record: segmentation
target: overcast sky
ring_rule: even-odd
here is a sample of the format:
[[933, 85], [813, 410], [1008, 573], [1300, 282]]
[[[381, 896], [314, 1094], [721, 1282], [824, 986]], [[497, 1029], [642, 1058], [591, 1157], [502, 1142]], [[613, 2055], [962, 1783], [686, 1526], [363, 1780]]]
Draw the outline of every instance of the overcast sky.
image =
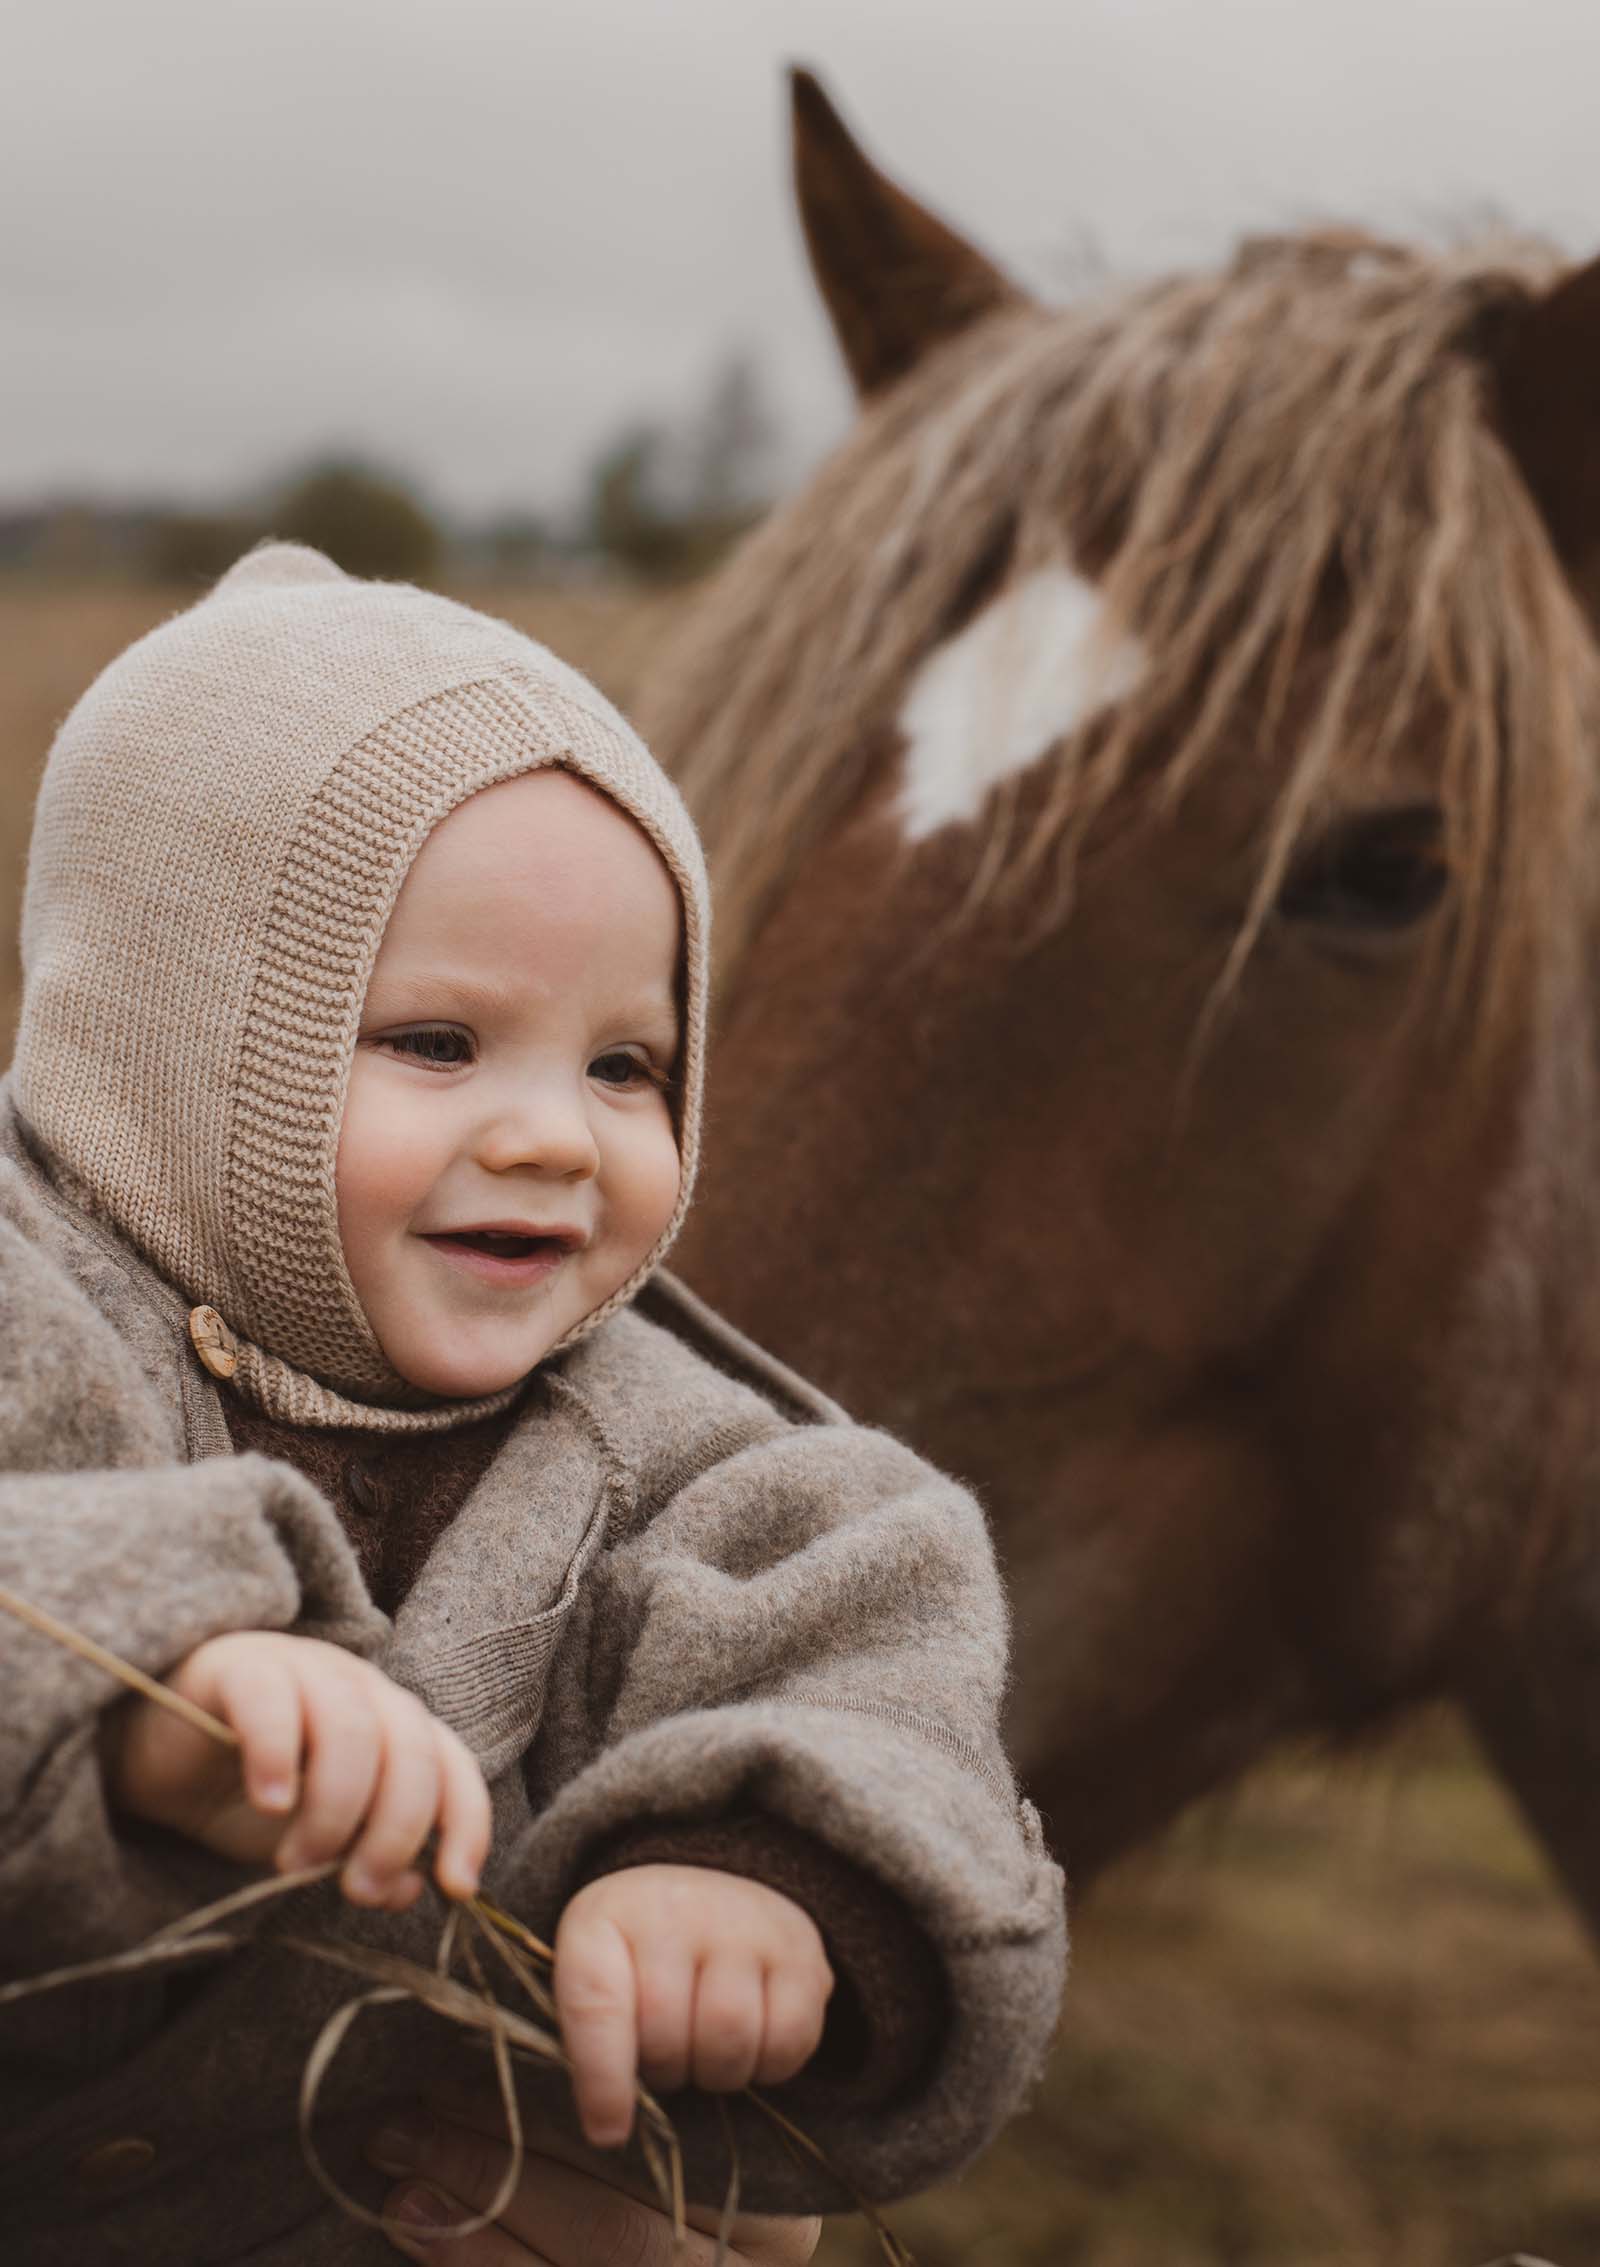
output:
[[1240, 232], [1308, 217], [1352, 217], [1415, 233], [1493, 209], [1580, 252], [1600, 249], [1600, 11], [1591, 0], [9, 0], [0, 34], [0, 501], [76, 492], [203, 497], [244, 488], [317, 451], [346, 447], [405, 468], [444, 506], [548, 509], [575, 494], [592, 452], [628, 418], [686, 410], [730, 348], [758, 355], [784, 419], [791, 471], [828, 444], [848, 410], [790, 212], [781, 65], [812, 62], [878, 159], [1027, 279], [1059, 293], [1080, 286], [1089, 245], [1117, 272], [1214, 261]]

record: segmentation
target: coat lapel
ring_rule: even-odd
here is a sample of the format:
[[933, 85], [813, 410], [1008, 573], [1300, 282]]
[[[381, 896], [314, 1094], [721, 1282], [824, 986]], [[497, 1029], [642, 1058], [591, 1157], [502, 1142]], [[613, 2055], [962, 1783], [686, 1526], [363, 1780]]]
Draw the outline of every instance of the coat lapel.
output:
[[530, 1745], [540, 1720], [549, 1671], [589, 1564], [602, 1543], [614, 1500], [613, 1486], [595, 1442], [574, 1420], [565, 1400], [537, 1390], [519, 1424], [435, 1548], [397, 1615], [394, 1649], [383, 1665], [467, 1743], [490, 1778]]

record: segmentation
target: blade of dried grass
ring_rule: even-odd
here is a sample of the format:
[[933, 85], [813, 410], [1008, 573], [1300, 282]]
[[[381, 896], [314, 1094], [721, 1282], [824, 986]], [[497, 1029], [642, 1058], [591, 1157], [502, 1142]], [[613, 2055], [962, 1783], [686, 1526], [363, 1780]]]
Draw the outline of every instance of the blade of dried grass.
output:
[[876, 2209], [838, 2174], [818, 2145], [770, 2102], [752, 2090], [747, 2090], [746, 2098], [774, 2127], [797, 2160], [813, 2162], [846, 2190], [856, 2211], [865, 2219], [872, 2230], [888, 2267], [915, 2267], [913, 2256]]
[[194, 1728], [231, 1747], [240, 1745], [228, 1724], [156, 1681], [97, 1642], [1, 1585], [0, 1610], [84, 1659], [126, 1685], [183, 1718]]
[[435, 1953], [435, 1970], [442, 1975], [448, 1975], [451, 1971], [461, 1923], [461, 1907], [453, 1902], [449, 1907]]
[[281, 1936], [274, 1941], [324, 1964], [337, 1967], [370, 1983], [402, 1988], [429, 2010], [480, 2032], [488, 2033], [499, 2023], [509, 2039], [535, 2060], [562, 2067], [566, 2061], [559, 2040], [530, 2020], [496, 2002], [487, 2002], [468, 1986], [404, 1956], [375, 1947], [348, 1942]]
[[[503, 1917], [482, 1898], [471, 1900], [461, 1909], [480, 1930], [498, 1957], [542, 2016], [559, 2029], [559, 2015], [553, 1994], [531, 1965], [522, 1948], [526, 1944], [538, 1947], [540, 1942], [528, 1931], [508, 1928]], [[546, 1955], [539, 1946], [540, 1955], [553, 1962], [553, 1955]]]
[[506, 2172], [489, 2215], [496, 2218], [520, 2183], [526, 2160], [521, 2108], [513, 2073], [506, 2027], [506, 2013], [495, 1998], [471, 1933], [478, 1925], [457, 1906], [449, 1916], [444, 1936], [458, 1938], [469, 1972], [487, 2010], [494, 2010], [490, 2036], [509, 2152]]
[[[636, 2081], [635, 2087], [641, 2144], [658, 2202], [672, 2225], [673, 2255], [676, 2259], [688, 2238], [680, 2148], [669, 2118], [647, 2090]], [[533, 2003], [559, 2029], [559, 2018], [554, 1999], [518, 1949], [474, 1902], [461, 1910], [469, 1926], [474, 1924]], [[467, 1947], [474, 1975], [488, 1997], [493, 1994], [474, 1951]], [[516, 1933], [536, 1946], [540, 1942], [518, 1924]], [[562, 2065], [571, 2068], [563, 2051]]]
[[334, 1877], [341, 1869], [342, 1859], [281, 1875], [273, 1874], [249, 1883], [242, 1888], [163, 1927], [145, 1941], [147, 1948], [185, 1940], [191, 1932], [235, 1916], [260, 1904], [271, 1902]]
[[[104, 1979], [148, 1969], [150, 1947], [156, 1940], [149, 1940], [122, 1952], [44, 1972], [0, 1985], [0, 2007], [82, 1982]], [[224, 1952], [238, 1949], [235, 1938], [204, 1932], [188, 1940], [191, 1949]]]
[[317, 2037], [303, 2070], [299, 2104], [299, 2134], [304, 2162], [319, 2185], [341, 2210], [388, 2235], [410, 2235], [403, 2223], [393, 2222], [348, 2196], [323, 2164], [312, 2137], [316, 2100], [324, 2077], [355, 2020], [370, 2007], [401, 2003], [409, 1996], [403, 1988], [393, 1987], [362, 1993], [336, 2010]]
[[148, 1964], [149, 1953], [171, 1947], [222, 1952], [238, 1950], [238, 1939], [216, 1931], [214, 1925], [254, 1906], [274, 1900], [320, 1882], [339, 1870], [337, 1862], [282, 1876], [272, 1876], [246, 1884], [244, 1888], [181, 1917], [125, 1951], [0, 1985], [0, 2005], [10, 2004], [66, 1986], [134, 1971]]
[[[304, 2160], [316, 2181], [346, 2215], [385, 2234], [414, 2239], [415, 2229], [369, 2209], [343, 2189], [322, 2160], [314, 2139], [315, 2106], [325, 2078], [356, 2019], [369, 2009], [425, 1996], [416, 1989], [415, 1977], [426, 1978], [433, 1987], [448, 1982], [409, 1962], [395, 1963], [414, 1972], [410, 1979], [359, 1994], [336, 2010], [319, 2032], [302, 2074], [299, 2104], [299, 2133]], [[519, 2111], [507, 2043], [508, 2028], [516, 2019], [490, 2001], [491, 2012], [481, 2026], [489, 2031], [511, 2147], [504, 2174], [487, 2206], [439, 2233], [458, 2240], [490, 2226], [510, 2203], [522, 2178], [524, 2153]], [[305, 1940], [285, 1938], [279, 1941], [312, 1957], [326, 1958], [330, 1949]], [[391, 1961], [395, 1956], [374, 1953], [373, 1964]], [[339, 1959], [332, 1964], [354, 1968], [353, 1960]], [[451, 1990], [469, 2000], [471, 1996], [452, 1984]]]
[[675, 2257], [687, 2241], [687, 2206], [681, 2147], [676, 2130], [664, 2108], [646, 2088], [636, 2082], [637, 2126], [639, 2141], [665, 2216], [671, 2224]]
[[[553, 1969], [554, 1951], [529, 1928], [485, 1899], [478, 1897], [450, 1906], [431, 1970], [377, 1948], [278, 1936], [275, 1943], [354, 1974], [392, 1979], [343, 2006], [326, 2022], [306, 2062], [300, 2093], [300, 2135], [308, 2169], [342, 2210], [389, 2235], [415, 2233], [370, 2211], [340, 2189], [315, 2152], [311, 2122], [322, 2081], [356, 2018], [369, 2007], [411, 1999], [490, 2037], [511, 2146], [506, 2174], [487, 2213], [449, 2231], [457, 2238], [479, 2231], [503, 2211], [520, 2181], [525, 2151], [511, 2059], [514, 2052], [570, 2070], [560, 2037], [506, 2009], [494, 1996], [470, 1942], [466, 1954], [481, 1991], [476, 1997], [448, 1974], [463, 1924], [472, 1924], [487, 1938], [538, 2010], [557, 2022], [554, 2000], [513, 1946]], [[330, 1878], [342, 1869], [338, 1860], [287, 1875], [265, 1877], [168, 1925], [128, 1951], [0, 1985], [0, 2006], [78, 1982], [131, 1971], [147, 1963], [149, 1952], [180, 1943], [194, 1949], [236, 1951], [237, 1940], [213, 1931], [210, 1924]], [[231, 1727], [54, 1616], [0, 1585], [0, 1610], [88, 1661], [227, 1747], [240, 1745]], [[643, 2084], [636, 2085], [639, 2145], [673, 2231], [674, 2257], [688, 2240], [682, 2152], [671, 2119]], [[842, 2186], [872, 2228], [888, 2267], [916, 2267], [912, 2256], [869, 2203], [840, 2178], [819, 2146], [760, 2095], [749, 2089], [745, 2097], [767, 2118], [799, 2161], [811, 2160]], [[715, 2267], [722, 2267], [739, 2197], [739, 2155], [725, 2103], [718, 2101], [730, 2147], [730, 2183], [719, 2219]]]
[[681, 2150], [675, 2131], [661, 2106], [640, 2087], [640, 2112], [637, 2131], [639, 2146], [673, 2232], [673, 2258], [679, 2257], [687, 2242], [687, 2209]]
[[[647, 2088], [635, 2082], [641, 2150], [664, 2213], [671, 2219], [675, 2254], [687, 2240], [686, 2204], [680, 2147], [669, 2117]], [[473, 1899], [462, 1910], [470, 1926], [474, 1924], [539, 2011], [560, 2028], [554, 1999], [519, 1948], [524, 1944], [539, 1958], [553, 1963], [553, 1955], [534, 1934], [480, 1899]], [[563, 2052], [563, 2067], [570, 2067]]]
[[715, 2248], [712, 2267], [726, 2267], [733, 2227], [738, 2214], [741, 2190], [741, 2163], [736, 2134], [725, 2097], [718, 2096], [717, 2105], [729, 2158], [729, 2178], [715, 2236]]
[[478, 1915], [521, 1946], [548, 1967], [553, 1969], [555, 1957], [553, 1948], [513, 1916], [509, 1915], [480, 1895], [469, 1902]]

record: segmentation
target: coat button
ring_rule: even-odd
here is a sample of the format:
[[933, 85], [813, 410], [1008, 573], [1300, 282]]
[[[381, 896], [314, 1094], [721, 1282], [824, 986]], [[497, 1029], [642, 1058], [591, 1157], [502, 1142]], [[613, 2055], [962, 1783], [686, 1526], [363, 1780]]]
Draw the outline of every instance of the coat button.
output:
[[110, 2194], [128, 2188], [146, 2173], [155, 2162], [157, 2154], [155, 2144], [146, 2137], [130, 2135], [107, 2140], [86, 2151], [78, 2160], [77, 2171], [81, 2180], [99, 2194]]
[[231, 1379], [238, 1368], [238, 1340], [217, 1311], [212, 1306], [200, 1305], [191, 1310], [188, 1319], [189, 1335], [200, 1361], [210, 1374], [220, 1379]]

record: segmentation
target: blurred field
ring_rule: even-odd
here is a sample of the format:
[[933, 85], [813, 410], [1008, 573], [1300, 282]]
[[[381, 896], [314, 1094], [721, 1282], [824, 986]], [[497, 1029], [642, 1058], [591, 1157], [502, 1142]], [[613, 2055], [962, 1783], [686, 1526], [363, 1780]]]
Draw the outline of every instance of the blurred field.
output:
[[[1398, 1750], [1352, 1765], [1279, 1767], [1104, 1881], [1076, 1920], [1073, 1972], [1055, 2064], [1038, 2102], [966, 2181], [892, 2215], [924, 2267], [1474, 2267], [1520, 2247], [1569, 2267], [1600, 2260], [1600, 1980], [1589, 1948], [1503, 1800], [1450, 1723], [1413, 1727]], [[873, 2251], [853, 2234], [830, 2237], [820, 2256], [830, 2267], [865, 2267]]]
[[[925, 2267], [1474, 2267], [1519, 2247], [1568, 2267], [1600, 2263], [1600, 1969], [1506, 1805], [1449, 1721], [1433, 1720], [1382, 1754], [1333, 1767], [1311, 1760], [1275, 1768], [1103, 1884], [1076, 1923], [1074, 1976], [1057, 2061], [1035, 2107], [967, 2180], [892, 2215]], [[0, 1027], [9, 1029], [16, 1001], [15, 914], [33, 785], [53, 727], [97, 667], [185, 596], [111, 587], [49, 590], [0, 586], [0, 932]], [[681, 614], [684, 599], [472, 591], [472, 600], [514, 617], [601, 680], [625, 704]], [[876, 2254], [862, 2230], [838, 2227], [818, 2255], [827, 2267], [861, 2267]]]

